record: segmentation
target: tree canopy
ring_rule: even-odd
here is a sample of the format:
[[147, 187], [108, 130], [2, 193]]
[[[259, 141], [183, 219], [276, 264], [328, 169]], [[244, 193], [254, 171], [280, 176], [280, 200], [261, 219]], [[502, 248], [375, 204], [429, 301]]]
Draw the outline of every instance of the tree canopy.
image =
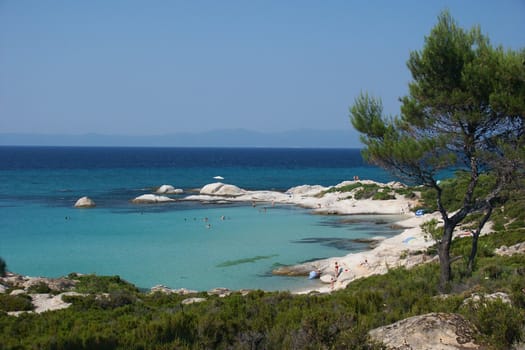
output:
[[[413, 79], [409, 84], [409, 94], [401, 98], [400, 116], [384, 116], [381, 100], [364, 93], [357, 97], [350, 111], [350, 118], [354, 128], [362, 134], [361, 139], [365, 146], [363, 153], [365, 159], [413, 182], [433, 188], [437, 193], [437, 206], [444, 222], [444, 235], [438, 245], [441, 267], [441, 285], [451, 278], [449, 252], [453, 230], [469, 213], [485, 210], [487, 220], [492, 209], [492, 201], [517, 177], [516, 172], [523, 172], [525, 97], [525, 50], [515, 51], [492, 46], [478, 26], [468, 30], [461, 29], [448, 12], [442, 12], [438, 18], [438, 22], [427, 36], [422, 50], [411, 52], [407, 65]], [[442, 202], [438, 176], [442, 170], [458, 168], [468, 171], [469, 179], [460, 209], [451, 214]], [[496, 178], [490, 193], [482, 197], [474, 196], [479, 177], [483, 173], [490, 174]]]

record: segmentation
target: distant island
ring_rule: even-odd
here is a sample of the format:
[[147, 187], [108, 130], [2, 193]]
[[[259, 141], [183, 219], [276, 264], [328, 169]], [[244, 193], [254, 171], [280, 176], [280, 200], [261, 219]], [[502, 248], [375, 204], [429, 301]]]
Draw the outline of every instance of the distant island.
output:
[[300, 129], [278, 132], [262, 132], [244, 129], [228, 129], [197, 132], [183, 132], [158, 135], [118, 135], [90, 133], [77, 135], [65, 134], [48, 134], [0, 133], [0, 146], [119, 146], [170, 147], [281, 147], [304, 148], [358, 148], [362, 146], [355, 130], [349, 128], [344, 130], [324, 130]]

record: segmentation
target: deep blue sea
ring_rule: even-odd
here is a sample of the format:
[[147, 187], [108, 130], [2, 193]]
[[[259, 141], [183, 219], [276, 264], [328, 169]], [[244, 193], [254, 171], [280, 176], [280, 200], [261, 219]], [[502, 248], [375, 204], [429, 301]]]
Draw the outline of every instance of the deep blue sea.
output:
[[[217, 181], [214, 176], [225, 177], [222, 181], [250, 190], [271, 190], [284, 191], [291, 187], [306, 184], [335, 185], [356, 175], [361, 178], [385, 182], [394, 179], [381, 169], [363, 163], [359, 150], [351, 149], [177, 148], [95, 148], [73, 147], [0, 147], [0, 256], [6, 260], [9, 270], [22, 274], [56, 277], [72, 272], [118, 275], [142, 288], [149, 288], [157, 284], [201, 290], [217, 287], [277, 290], [311, 287], [318, 282], [300, 278], [271, 276], [271, 270], [282, 264], [294, 264], [313, 259], [344, 255], [352, 251], [367, 249], [365, 245], [354, 242], [355, 238], [390, 235], [394, 233], [385, 222], [392, 221], [390, 217], [354, 216], [351, 224], [345, 217], [312, 215], [308, 210], [286, 205], [261, 209], [265, 205], [234, 204], [222, 205], [183, 201], [157, 205], [133, 205], [130, 200], [142, 194], [151, 193], [162, 184], [170, 184], [185, 191], [184, 196], [193, 193], [206, 184]], [[81, 196], [90, 196], [98, 205], [93, 209], [74, 209], [73, 204]]]

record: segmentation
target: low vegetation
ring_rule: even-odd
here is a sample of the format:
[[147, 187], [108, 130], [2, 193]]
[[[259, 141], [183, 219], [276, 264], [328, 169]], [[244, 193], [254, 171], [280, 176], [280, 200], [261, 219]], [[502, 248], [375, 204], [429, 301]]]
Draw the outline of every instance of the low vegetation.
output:
[[328, 193], [334, 193], [338, 192], [342, 193], [351, 192], [353, 193], [353, 198], [357, 200], [362, 199], [384, 200], [395, 199], [395, 194], [400, 192], [394, 190], [388, 187], [383, 187], [378, 185], [374, 183], [368, 184], [366, 183], [356, 182], [351, 184], [337, 187], [333, 187], [321, 193], [319, 196], [323, 196]]

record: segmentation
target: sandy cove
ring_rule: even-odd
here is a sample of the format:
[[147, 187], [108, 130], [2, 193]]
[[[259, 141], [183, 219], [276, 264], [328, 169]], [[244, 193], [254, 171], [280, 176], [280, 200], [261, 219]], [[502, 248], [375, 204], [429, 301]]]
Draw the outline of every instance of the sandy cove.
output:
[[[311, 271], [318, 271], [321, 282], [317, 288], [295, 291], [300, 294], [314, 291], [325, 293], [344, 288], [354, 280], [376, 274], [384, 274], [391, 268], [403, 266], [409, 268], [436, 258], [430, 258], [424, 254], [419, 254], [435, 243], [425, 235], [420, 227], [422, 223], [433, 219], [442, 220], [438, 212], [417, 216], [410, 210], [418, 205], [418, 198], [407, 198], [403, 195], [395, 194], [395, 199], [383, 200], [361, 199], [353, 199], [358, 188], [349, 192], [325, 192], [333, 187], [314, 186], [306, 185], [294, 187], [284, 193], [271, 191], [246, 191], [235, 186], [219, 183], [215, 183], [204, 186], [199, 195], [188, 196], [184, 200], [191, 200], [221, 202], [252, 202], [254, 206], [262, 203], [266, 205], [283, 204], [291, 204], [312, 209], [312, 213], [345, 215], [358, 214], [366, 214], [401, 215], [404, 219], [394, 224], [405, 229], [402, 233], [388, 239], [378, 238], [379, 244], [372, 250], [319, 260], [297, 265], [278, 268], [272, 272], [277, 275], [302, 276], [308, 276]], [[391, 182], [387, 184], [380, 183], [369, 180], [359, 180], [355, 181], [346, 181], [334, 186], [336, 188], [360, 183], [369, 185], [374, 184], [382, 188], [386, 191], [392, 191], [406, 186], [398, 182]], [[337, 274], [335, 266], [336, 261], [339, 268]], [[457, 235], [465, 233], [458, 229]]]

